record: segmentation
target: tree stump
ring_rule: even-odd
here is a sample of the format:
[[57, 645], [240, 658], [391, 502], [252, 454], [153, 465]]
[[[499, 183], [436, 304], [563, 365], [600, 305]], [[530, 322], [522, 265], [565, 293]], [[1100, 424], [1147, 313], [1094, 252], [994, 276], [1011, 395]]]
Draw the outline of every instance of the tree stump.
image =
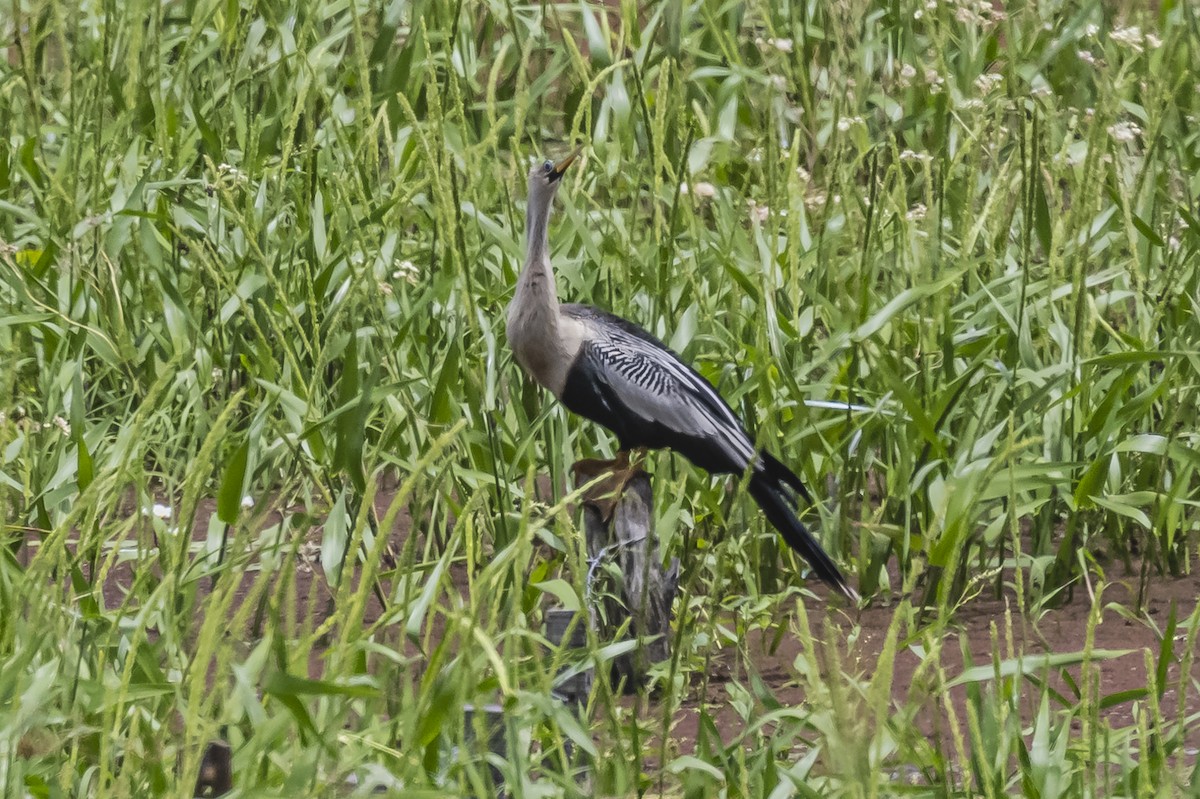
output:
[[612, 499], [613, 487], [585, 497], [583, 505], [584, 527], [589, 558], [588, 591], [599, 635], [602, 640], [612, 640], [628, 622], [627, 633], [642, 642], [635, 650], [614, 660], [614, 680], [624, 677], [626, 691], [633, 691], [645, 684], [650, 666], [670, 658], [670, 623], [672, 606], [677, 590], [679, 562], [677, 558], [664, 568], [654, 531], [653, 494], [649, 476], [638, 467], [622, 485], [617, 485], [620, 495]]
[[[507, 760], [509, 755], [507, 745], [506, 722], [504, 710], [500, 704], [486, 704], [479, 706], [469, 703], [464, 706], [465, 739], [469, 742], [475, 741], [481, 728], [485, 737], [487, 749], [493, 754]], [[495, 791], [494, 795], [500, 799], [507, 797], [503, 772], [492, 763], [487, 763], [487, 769], [491, 779], [491, 788]]]
[[[570, 639], [566, 639], [566, 633], [578, 614], [574, 611], [561, 608], [553, 608], [546, 612], [546, 639], [556, 647], [582, 651], [587, 645], [587, 631], [588, 615], [574, 625]], [[591, 690], [593, 673], [590, 668], [575, 673], [559, 681], [554, 691], [563, 700], [577, 706], [585, 704]], [[572, 667], [568, 666], [563, 672], [569, 671]]]

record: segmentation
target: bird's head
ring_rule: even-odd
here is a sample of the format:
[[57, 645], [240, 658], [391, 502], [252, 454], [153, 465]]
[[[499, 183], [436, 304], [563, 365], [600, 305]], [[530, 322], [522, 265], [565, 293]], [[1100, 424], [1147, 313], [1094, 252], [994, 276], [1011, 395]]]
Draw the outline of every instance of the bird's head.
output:
[[531, 204], [549, 205], [556, 193], [562, 177], [566, 170], [580, 155], [582, 148], [578, 147], [557, 163], [551, 160], [533, 164], [529, 174], [529, 200]]

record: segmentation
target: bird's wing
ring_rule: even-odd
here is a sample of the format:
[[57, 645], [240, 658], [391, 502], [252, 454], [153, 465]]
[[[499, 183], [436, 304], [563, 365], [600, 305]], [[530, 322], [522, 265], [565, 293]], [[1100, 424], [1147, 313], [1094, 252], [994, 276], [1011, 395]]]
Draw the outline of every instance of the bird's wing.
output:
[[588, 308], [585, 320], [592, 334], [583, 344], [581, 357], [588, 359], [589, 373], [607, 384], [609, 396], [645, 423], [664, 429], [681, 438], [699, 438], [718, 448], [728, 461], [732, 470], [742, 470], [755, 461], [756, 453], [753, 443], [738, 418], [711, 385], [650, 334], [622, 319]]

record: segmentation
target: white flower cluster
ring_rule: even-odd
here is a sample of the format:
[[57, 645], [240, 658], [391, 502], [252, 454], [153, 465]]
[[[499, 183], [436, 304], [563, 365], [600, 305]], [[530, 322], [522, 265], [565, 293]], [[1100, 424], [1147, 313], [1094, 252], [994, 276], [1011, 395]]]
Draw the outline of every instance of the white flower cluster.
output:
[[398, 260], [395, 264], [395, 269], [392, 274], [392, 278], [396, 280], [402, 279], [412, 285], [416, 285], [419, 277], [419, 271], [411, 260]]
[[927, 68], [924, 75], [925, 81], [929, 88], [930, 94], [939, 94], [943, 90], [944, 84], [944, 79], [940, 73], [934, 68]]
[[772, 48], [783, 53], [792, 53], [794, 48], [794, 41], [790, 38], [773, 38], [765, 39], [759, 37], [755, 39], [755, 44], [762, 50]]
[[1145, 48], [1156, 49], [1162, 45], [1161, 39], [1153, 33], [1145, 33], [1137, 26], [1118, 27], [1110, 32], [1109, 38], [1120, 46], [1128, 48], [1138, 53], [1142, 52]]
[[808, 211], [813, 212], [824, 207], [827, 202], [829, 196], [825, 193], [820, 191], [816, 191], [807, 195], [804, 200], [804, 205]]
[[1109, 134], [1116, 143], [1130, 143], [1136, 140], [1142, 134], [1142, 130], [1139, 125], [1131, 121], [1122, 121], [1113, 124], [1107, 128]]
[[837, 129], [841, 132], [848, 132], [854, 125], [858, 125], [864, 122], [863, 117], [859, 116], [854, 116], [850, 117], [841, 117], [837, 123]]
[[700, 199], [712, 199], [716, 194], [716, 187], [711, 183], [702, 181], [694, 184], [689, 184], [686, 182], [680, 183], [679, 192], [682, 195], [692, 195]]
[[[63, 435], [69, 437], [71, 433], [71, 425], [62, 415], [55, 415], [51, 421], [38, 421], [29, 417], [26, 410], [23, 406], [17, 406], [14, 410], [12, 421], [19, 425], [23, 424], [28, 425], [28, 429], [32, 431], [45, 431], [57, 427]], [[9, 420], [8, 414], [0, 410], [0, 426]]]
[[983, 74], [976, 78], [974, 84], [978, 92], [985, 95], [989, 93], [1004, 81], [1004, 77], [1001, 73], [989, 73]]
[[159, 503], [155, 503], [150, 507], [142, 507], [142, 516], [153, 516], [161, 520], [166, 521], [171, 519], [173, 514], [173, 509], [168, 505]]
[[990, 0], [964, 0], [956, 5], [955, 12], [955, 18], [957, 22], [966, 25], [974, 25], [988, 27], [993, 26], [1007, 18], [1005, 11], [994, 6]]
[[248, 182], [249, 177], [246, 173], [236, 166], [224, 162], [218, 165], [218, 173], [223, 177], [231, 179], [233, 182], [238, 184]]

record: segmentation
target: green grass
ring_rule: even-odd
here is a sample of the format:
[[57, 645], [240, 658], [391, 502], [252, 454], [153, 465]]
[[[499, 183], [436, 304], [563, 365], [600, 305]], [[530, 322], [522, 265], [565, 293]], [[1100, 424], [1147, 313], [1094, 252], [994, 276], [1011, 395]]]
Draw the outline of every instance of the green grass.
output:
[[[12, 796], [190, 796], [205, 741], [229, 737], [240, 796], [336, 795], [376, 777], [404, 796], [458, 796], [488, 780], [478, 745], [465, 745], [462, 703], [502, 699], [513, 720], [510, 779], [522, 774], [521, 796], [763, 796], [1171, 796], [1189, 783], [1187, 695], [1192, 654], [1200, 618], [1185, 608], [1144, 655], [1158, 678], [1135, 696], [1102, 696], [1095, 676], [1109, 653], [1088, 648], [1020, 669], [1011, 629], [1070, 600], [1103, 609], [1103, 586], [1131, 572], [1140, 589], [1195, 568], [1200, 453], [1200, 208], [1200, 16], [1194, 3], [1013, 2], [1002, 15], [977, 2], [536, 5], [445, 2], [14, 2], [0, 21], [0, 489], [0, 787]], [[752, 505], [665, 454], [652, 461], [664, 551], [684, 561], [674, 666], [664, 669], [660, 705], [621, 702], [599, 683], [583, 724], [546, 696], [559, 662], [542, 655], [540, 581], [559, 576], [579, 590], [585, 570], [569, 496], [535, 492], [534, 475], [562, 476], [577, 456], [613, 453], [612, 439], [554, 406], [522, 378], [504, 343], [502, 317], [520, 262], [527, 159], [563, 153], [573, 140], [587, 142], [587, 162], [567, 178], [551, 234], [561, 293], [631, 317], [682, 351], [825, 500], [806, 515], [867, 596], [896, 606], [880, 667], [866, 673], [824, 651], [812, 595], [794, 589], [803, 563], [780, 547]], [[663, 722], [722, 649], [740, 666], [729, 690], [741, 731], [702, 735], [694, 758], [661, 743]], [[951, 674], [941, 662], [960, 601], [980, 593], [1009, 595], [1016, 621], [999, 620], [983, 670]], [[781, 613], [806, 654], [789, 675], [807, 701], [779, 707], [739, 639], [754, 628], [774, 636]], [[386, 482], [380, 530], [409, 515], [424, 533], [400, 544], [385, 612], [364, 622], [373, 577], [388, 569], [369, 508]], [[314, 556], [334, 578], [338, 614], [320, 624], [292, 575]], [[958, 679], [969, 689], [932, 741], [911, 723]], [[895, 699], [891, 657], [911, 646], [924, 656], [920, 690]], [[567, 777], [566, 740], [597, 755], [591, 788]], [[1101, 710], [1132, 702], [1132, 725], [1116, 725]], [[320, 653], [321, 679], [309, 682], [309, 651]], [[1075, 694], [1047, 677], [1069, 672]], [[168, 504], [170, 519], [138, 510]]]

